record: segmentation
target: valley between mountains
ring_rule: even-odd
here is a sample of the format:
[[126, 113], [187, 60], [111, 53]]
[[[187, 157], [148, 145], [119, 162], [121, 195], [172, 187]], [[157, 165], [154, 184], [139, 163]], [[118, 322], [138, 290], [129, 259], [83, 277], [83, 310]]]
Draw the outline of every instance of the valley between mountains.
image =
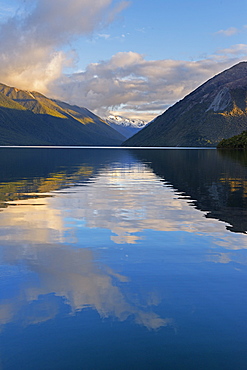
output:
[[49, 98], [37, 92], [26, 91], [0, 84], [0, 145], [5, 146], [59, 145], [82, 146], [148, 146], [153, 147], [157, 146], [188, 147], [216, 147], [222, 139], [226, 139], [240, 134], [247, 129], [247, 62], [242, 62], [213, 77], [167, 110], [148, 124], [143, 121], [137, 121], [111, 115], [106, 119], [102, 119], [86, 108], [73, 105]]

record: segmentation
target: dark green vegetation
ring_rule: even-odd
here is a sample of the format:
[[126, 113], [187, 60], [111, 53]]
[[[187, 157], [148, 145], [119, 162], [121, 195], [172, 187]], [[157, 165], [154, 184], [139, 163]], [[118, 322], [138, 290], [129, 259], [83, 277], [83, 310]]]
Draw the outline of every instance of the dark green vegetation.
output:
[[238, 135], [236, 135], [228, 139], [223, 139], [217, 146], [217, 148], [221, 148], [236, 149], [247, 149], [247, 131], [245, 131]]
[[39, 93], [20, 90], [15, 88], [0, 84], [0, 145], [120, 145], [125, 138], [104, 121], [85, 108], [74, 106], [58, 101], [52, 100]]
[[242, 62], [221, 73], [209, 80], [166, 111], [147, 126], [131, 138], [124, 142], [123, 146], [178, 146], [215, 147], [222, 140], [239, 134], [247, 129], [247, 62]]

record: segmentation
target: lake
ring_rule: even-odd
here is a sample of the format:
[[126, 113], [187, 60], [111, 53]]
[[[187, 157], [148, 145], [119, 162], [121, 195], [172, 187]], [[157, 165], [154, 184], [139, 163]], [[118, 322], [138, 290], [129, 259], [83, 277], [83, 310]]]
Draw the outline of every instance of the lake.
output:
[[30, 148], [0, 148], [0, 221], [1, 295], [0, 308], [1, 336], [1, 369], [67, 369], [115, 369], [247, 369], [247, 153], [240, 151], [231, 152], [212, 149]]

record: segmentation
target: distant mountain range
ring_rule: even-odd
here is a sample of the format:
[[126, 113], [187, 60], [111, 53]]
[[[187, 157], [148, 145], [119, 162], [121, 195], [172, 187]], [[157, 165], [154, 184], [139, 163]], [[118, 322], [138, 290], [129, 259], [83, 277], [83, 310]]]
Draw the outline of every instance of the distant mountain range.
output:
[[113, 128], [123, 135], [126, 139], [132, 136], [136, 133], [140, 131], [142, 128], [146, 126], [147, 122], [143, 120], [137, 119], [131, 119], [117, 115], [110, 115], [106, 118], [106, 122]]
[[64, 102], [50, 99], [40, 93], [26, 91], [0, 84], [0, 145], [100, 145], [107, 146], [120, 145], [126, 138], [110, 126], [110, 125], [87, 109], [76, 106], [72, 106]]
[[188, 146], [205, 147], [215, 147], [222, 140], [239, 134], [247, 129], [247, 62], [242, 62], [236, 65], [212, 78], [170, 108], [139, 132], [123, 143], [124, 146], [176, 146], [184, 147]]

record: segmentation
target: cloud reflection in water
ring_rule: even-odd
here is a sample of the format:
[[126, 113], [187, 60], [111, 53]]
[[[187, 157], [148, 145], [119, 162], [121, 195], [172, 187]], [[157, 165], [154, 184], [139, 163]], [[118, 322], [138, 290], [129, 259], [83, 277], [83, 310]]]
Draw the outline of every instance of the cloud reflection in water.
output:
[[[80, 311], [87, 307], [97, 310], [101, 318], [115, 317], [121, 321], [125, 321], [128, 317], [133, 316], [136, 323], [143, 325], [149, 329], [155, 329], [172, 323], [171, 319], [163, 319], [153, 312], [139, 307], [135, 304], [128, 302], [117, 283], [127, 283], [129, 280], [126, 276], [120, 275], [102, 263], [95, 263], [95, 258], [94, 253], [88, 248], [78, 249], [71, 248], [67, 246], [53, 245], [30, 245], [8, 246], [4, 248], [4, 263], [10, 266], [17, 265], [22, 263], [23, 267], [22, 275], [29, 272], [30, 275], [28, 280], [24, 279], [21, 282], [18, 294], [10, 299], [2, 300], [0, 314], [0, 320], [2, 325], [12, 321], [19, 320], [22, 324], [27, 325], [49, 320], [57, 315], [60, 309], [59, 302], [54, 296], [63, 298], [64, 303], [70, 306], [70, 314], [74, 314], [78, 311]], [[32, 312], [27, 313], [30, 308], [30, 304], [40, 301], [39, 311], [43, 314], [32, 316]], [[155, 302], [148, 302], [146, 308], [153, 306]], [[20, 316], [25, 312], [24, 318]]]
[[[89, 307], [95, 309], [102, 318], [115, 317], [122, 321], [132, 316], [136, 323], [143, 325], [149, 329], [157, 329], [172, 323], [171, 319], [162, 318], [149, 308], [156, 304], [154, 300], [146, 298], [145, 308], [137, 302], [130, 302], [121, 289], [121, 284], [131, 283], [127, 277], [117, 273], [98, 260], [96, 264], [94, 252], [88, 248], [82, 236], [87, 230], [86, 238], [96, 239], [97, 228], [109, 231], [104, 237], [104, 244], [137, 244], [145, 237], [144, 232], [148, 230], [169, 232], [180, 231], [212, 236], [216, 245], [233, 250], [247, 247], [245, 235], [236, 235], [225, 230], [225, 223], [212, 219], [206, 219], [204, 213], [192, 207], [189, 200], [184, 198], [158, 177], [144, 164], [138, 162], [127, 166], [117, 164], [101, 169], [98, 174], [85, 184], [79, 182], [69, 188], [51, 192], [49, 197], [8, 202], [8, 206], [0, 214], [1, 231], [0, 238], [3, 247], [3, 263], [9, 266], [21, 266], [19, 274], [31, 273], [29, 280], [20, 279], [19, 290], [13, 297], [4, 299], [1, 305], [1, 320], [2, 324], [17, 320], [22, 321], [21, 314], [35, 302], [39, 302], [41, 315], [25, 315], [24, 325], [49, 320], [58, 314], [60, 307], [59, 298], [68, 306], [71, 314]], [[222, 254], [209, 255], [207, 260], [223, 263], [231, 262], [230, 256]]]
[[[18, 234], [18, 240], [22, 240], [27, 242], [42, 243], [71, 242], [72, 238], [77, 243], [79, 239], [78, 231], [81, 227], [94, 228], [99, 228], [111, 231], [110, 240], [118, 244], [134, 244], [143, 239], [143, 230], [170, 231], [182, 231], [194, 233], [214, 234], [216, 244], [232, 249], [246, 248], [245, 236], [226, 233], [226, 223], [213, 219], [205, 218], [206, 213], [195, 209], [191, 204], [191, 200], [184, 198], [171, 187], [154, 174], [148, 167], [140, 163], [131, 165], [107, 167], [85, 185], [78, 183], [68, 189], [58, 190], [53, 192], [54, 197], [25, 200], [18, 202], [8, 202], [9, 206], [0, 217], [0, 222], [6, 229], [6, 235], [0, 235], [1, 240], [15, 240]], [[78, 223], [80, 227], [75, 228]]]

